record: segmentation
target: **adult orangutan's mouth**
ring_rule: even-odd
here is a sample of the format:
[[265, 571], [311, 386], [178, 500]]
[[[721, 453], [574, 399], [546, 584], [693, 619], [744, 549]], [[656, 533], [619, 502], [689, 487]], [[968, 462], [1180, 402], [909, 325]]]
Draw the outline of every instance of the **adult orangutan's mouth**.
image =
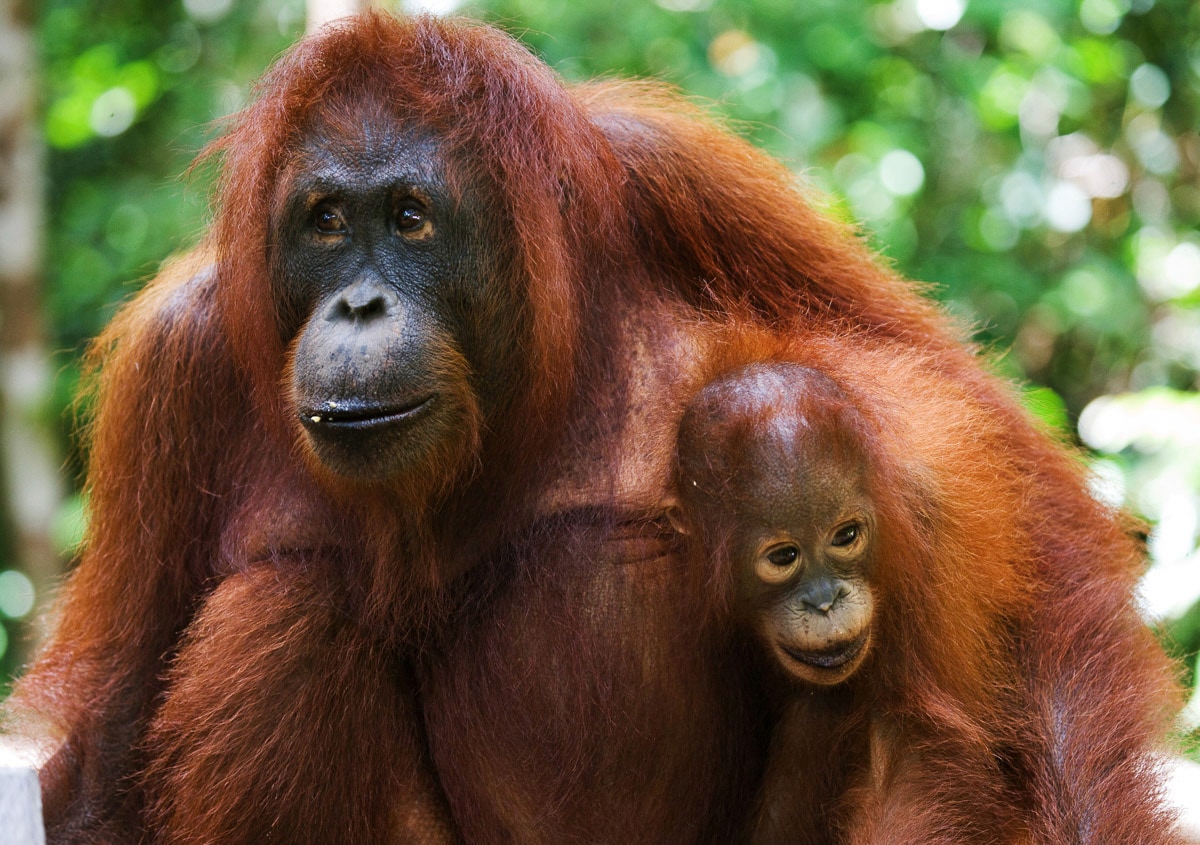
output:
[[436, 394], [430, 394], [415, 401], [402, 404], [392, 404], [328, 401], [316, 407], [302, 409], [299, 413], [300, 420], [307, 430], [317, 432], [340, 432], [369, 431], [398, 424], [406, 424], [423, 415], [433, 404]]

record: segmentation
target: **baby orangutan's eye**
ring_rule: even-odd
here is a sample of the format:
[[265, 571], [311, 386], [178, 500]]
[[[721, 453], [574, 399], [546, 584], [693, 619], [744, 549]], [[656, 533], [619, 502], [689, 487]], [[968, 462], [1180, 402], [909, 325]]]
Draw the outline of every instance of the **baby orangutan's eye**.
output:
[[861, 529], [860, 524], [853, 522], [840, 527], [835, 533], [830, 541], [832, 546], [841, 548], [850, 546], [859, 538]]
[[772, 565], [782, 568], [790, 566], [796, 561], [799, 555], [799, 551], [797, 547], [793, 545], [787, 545], [776, 549], [767, 554], [767, 558]]

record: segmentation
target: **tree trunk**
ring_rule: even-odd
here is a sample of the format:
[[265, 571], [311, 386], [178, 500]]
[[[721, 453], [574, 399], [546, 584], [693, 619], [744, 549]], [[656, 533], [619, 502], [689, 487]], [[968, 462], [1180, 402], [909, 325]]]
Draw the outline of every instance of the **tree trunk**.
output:
[[43, 153], [37, 118], [37, 94], [31, 5], [21, 0], [0, 0], [0, 460], [3, 464], [3, 514], [8, 543], [0, 569], [21, 568], [33, 582], [39, 603], [45, 599], [61, 565], [51, 537], [51, 525], [63, 498], [56, 441], [46, 423], [46, 409], [54, 375], [47, 350], [40, 284], [43, 214]]

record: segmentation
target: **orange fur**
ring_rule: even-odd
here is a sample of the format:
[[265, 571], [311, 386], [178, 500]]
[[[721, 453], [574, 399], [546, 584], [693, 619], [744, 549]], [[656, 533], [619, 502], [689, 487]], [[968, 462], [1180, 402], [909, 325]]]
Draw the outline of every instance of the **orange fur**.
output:
[[[62, 589], [56, 630], [14, 695], [11, 712], [60, 744], [42, 774], [51, 842], [260, 841], [268, 832], [319, 831], [323, 842], [410, 841], [427, 834], [483, 842], [727, 842], [744, 825], [766, 762], [770, 727], [747, 655], [713, 623], [715, 595], [688, 585], [685, 559], [662, 523], [643, 520], [667, 490], [674, 433], [687, 398], [725, 362], [796, 347], [862, 396], [865, 408], [894, 423], [880, 454], [921, 457], [937, 531], [915, 532], [884, 597], [925, 611], [889, 615], [888, 646], [905, 659], [877, 674], [896, 695], [885, 723], [847, 728], [838, 708], [812, 716], [819, 743], [850, 748], [833, 773], [794, 768], [805, 784], [843, 782], [887, 748], [876, 778], [905, 785], [861, 797], [844, 841], [917, 841], [948, 819], [1020, 818], [1032, 843], [1173, 842], [1149, 761], [1175, 705], [1170, 669], [1132, 606], [1140, 557], [1116, 515], [1089, 498], [1080, 461], [1034, 426], [921, 289], [884, 268], [849, 229], [820, 215], [780, 166], [657, 86], [616, 83], [569, 87], [507, 35], [458, 21], [367, 14], [327, 29], [283, 56], [212, 151], [224, 168], [213, 227], [200, 250], [172, 264], [124, 310], [94, 346], [96, 409], [88, 434], [91, 526], [80, 564]], [[311, 472], [280, 386], [289, 353], [271, 290], [271, 214], [281, 176], [307, 130], [382, 109], [400, 126], [435, 138], [460, 197], [470, 194], [498, 233], [494, 301], [525, 345], [496, 407], [461, 453], [438, 458], [427, 474], [356, 488]], [[998, 778], [981, 755], [999, 731], [1015, 751]], [[990, 642], [998, 614], [1016, 619], [1009, 661]], [[918, 748], [889, 746], [891, 735], [921, 737]], [[897, 497], [911, 473], [895, 470]], [[975, 556], [969, 572], [950, 557]]]
[[[864, 665], [836, 689], [771, 687], [777, 713], [752, 842], [824, 841], [825, 831], [841, 831], [847, 842], [880, 841], [904, 825], [904, 841], [931, 843], [993, 842], [1004, 830], [1021, 830], [1027, 798], [1019, 775], [1004, 768], [1018, 766], [1028, 716], [1014, 692], [1022, 677], [1017, 641], [1030, 627], [1037, 588], [1028, 536], [1033, 515], [1024, 508], [1035, 480], [1018, 472], [1005, 448], [1006, 432], [999, 421], [956, 383], [936, 373], [936, 358], [892, 341], [847, 334], [801, 334], [784, 341], [761, 337], [756, 345], [744, 331], [710, 362], [714, 376], [748, 361], [798, 363], [832, 378], [866, 427], [843, 435], [862, 442], [848, 448], [866, 453], [867, 484], [875, 511], [877, 552], [868, 579], [876, 601], [871, 650]], [[693, 566], [712, 574], [700, 579], [720, 602], [738, 575], [719, 537], [735, 528], [727, 514], [709, 514], [703, 547], [693, 552]], [[723, 423], [751, 438], [771, 425], [770, 415], [797, 413], [787, 403], [762, 407], [753, 417]], [[727, 487], [707, 492], [714, 505], [736, 494], [744, 471], [733, 465]], [[806, 405], [805, 416], [822, 412]]]

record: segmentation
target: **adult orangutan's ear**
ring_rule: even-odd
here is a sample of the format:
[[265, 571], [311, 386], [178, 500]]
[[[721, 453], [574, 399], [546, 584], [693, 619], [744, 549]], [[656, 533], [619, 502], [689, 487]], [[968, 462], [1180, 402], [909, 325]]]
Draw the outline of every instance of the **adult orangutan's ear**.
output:
[[660, 506], [662, 511], [674, 530], [685, 536], [689, 536], [693, 533], [693, 529], [685, 514], [678, 496], [673, 492], [668, 492], [661, 501]]

